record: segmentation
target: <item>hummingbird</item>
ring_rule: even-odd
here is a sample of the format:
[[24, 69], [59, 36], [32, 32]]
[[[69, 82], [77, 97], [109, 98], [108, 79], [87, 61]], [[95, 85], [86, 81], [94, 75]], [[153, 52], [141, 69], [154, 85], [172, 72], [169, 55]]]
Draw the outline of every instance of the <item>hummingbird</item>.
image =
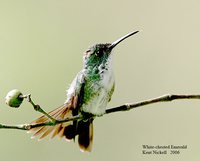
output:
[[[78, 137], [78, 143], [81, 151], [91, 152], [92, 148], [93, 140], [93, 121], [97, 116], [101, 116], [105, 113], [108, 102], [110, 102], [115, 86], [115, 82], [113, 70], [112, 65], [112, 52], [115, 47], [121, 42], [131, 36], [139, 32], [140, 31], [136, 31], [128, 34], [120, 38], [112, 43], [104, 43], [96, 44], [88, 48], [85, 52], [83, 56], [83, 66], [82, 70], [78, 73], [67, 91], [67, 98], [64, 104], [50, 112], [48, 114], [56, 120], [60, 120], [72, 117], [81, 114], [84, 119], [64, 123], [53, 126], [46, 126], [33, 128], [28, 132], [34, 132], [33, 137], [39, 136], [39, 139], [42, 139], [51, 134], [51, 138], [57, 136], [64, 137], [67, 141], [74, 140], [77, 135]], [[44, 115], [32, 122], [32, 124], [44, 123], [50, 120]]]

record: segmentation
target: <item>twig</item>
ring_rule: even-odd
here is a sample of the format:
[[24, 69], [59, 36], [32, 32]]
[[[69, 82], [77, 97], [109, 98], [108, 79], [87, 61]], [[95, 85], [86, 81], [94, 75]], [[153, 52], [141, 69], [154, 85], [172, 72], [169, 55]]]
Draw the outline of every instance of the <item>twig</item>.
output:
[[33, 106], [34, 110], [39, 112], [43, 114], [47, 117], [53, 122], [54, 122], [58, 121], [56, 120], [41, 108], [40, 105], [34, 103], [31, 98], [31, 94], [27, 94], [29, 95], [23, 95], [20, 97], [25, 98], [26, 98], [29, 103]]
[[107, 109], [105, 114], [109, 114], [115, 112], [124, 111], [128, 111], [132, 109], [146, 105], [152, 104], [154, 103], [165, 102], [169, 102], [174, 100], [183, 99], [200, 99], [200, 95], [175, 95], [167, 94], [156, 98], [148, 99], [150, 100], [145, 100], [140, 102], [134, 103], [127, 103], [123, 105], [108, 109]]
[[[129, 103], [119, 106], [112, 108], [106, 110], [105, 114], [110, 114], [116, 112], [124, 111], [128, 111], [138, 107], [155, 103], [164, 102], [169, 102], [174, 100], [185, 99], [200, 99], [200, 95], [172, 95], [168, 94], [159, 97], [146, 100], [139, 102], [133, 103]], [[40, 109], [42, 108], [39, 108], [40, 110], [35, 109], [36, 106], [40, 106], [34, 104], [31, 99], [27, 100], [32, 104], [35, 110], [40, 112], [46, 115], [51, 121], [45, 123], [33, 124], [12, 125], [8, 125], [0, 124], [0, 129], [16, 129], [25, 130], [29, 130], [33, 128], [44, 126], [53, 126], [66, 122], [78, 120], [83, 119], [83, 117], [81, 114], [73, 117], [67, 118], [63, 120], [56, 120], [50, 116], [43, 110]], [[31, 97], [29, 96], [28, 96], [29, 98]]]
[[54, 122], [51, 121], [43, 123], [33, 124], [28, 124], [14, 125], [10, 125], [0, 124], [0, 129], [12, 129], [25, 130], [29, 130], [33, 128], [45, 126], [54, 126], [58, 124], [60, 124], [66, 122], [78, 120], [83, 118], [82, 115], [78, 115], [70, 118], [67, 118], [63, 120], [57, 120]]

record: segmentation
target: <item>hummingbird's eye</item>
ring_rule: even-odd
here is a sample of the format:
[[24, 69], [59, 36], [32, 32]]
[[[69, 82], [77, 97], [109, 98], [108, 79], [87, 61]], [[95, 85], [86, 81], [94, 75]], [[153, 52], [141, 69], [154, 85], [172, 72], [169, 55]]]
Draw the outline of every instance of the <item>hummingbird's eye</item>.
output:
[[98, 57], [100, 55], [100, 51], [98, 49], [95, 53], [96, 56]]
[[103, 51], [102, 49], [97, 49], [95, 53], [96, 55], [96, 56], [100, 57], [102, 55]]

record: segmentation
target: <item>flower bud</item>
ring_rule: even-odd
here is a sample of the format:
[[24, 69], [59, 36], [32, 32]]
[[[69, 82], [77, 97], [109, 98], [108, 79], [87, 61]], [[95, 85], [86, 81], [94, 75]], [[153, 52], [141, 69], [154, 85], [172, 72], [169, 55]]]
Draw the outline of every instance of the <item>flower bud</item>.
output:
[[11, 107], [18, 108], [21, 104], [22, 103], [24, 98], [22, 97], [23, 95], [19, 90], [15, 89], [10, 91], [9, 91], [5, 98], [5, 100], [6, 104], [10, 106]]

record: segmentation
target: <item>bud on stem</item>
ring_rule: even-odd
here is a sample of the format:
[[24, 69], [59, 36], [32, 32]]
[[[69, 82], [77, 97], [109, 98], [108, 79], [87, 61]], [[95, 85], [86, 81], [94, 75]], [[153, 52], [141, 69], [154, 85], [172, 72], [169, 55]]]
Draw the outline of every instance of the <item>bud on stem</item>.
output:
[[9, 91], [5, 98], [5, 100], [6, 104], [10, 106], [11, 107], [18, 108], [21, 104], [22, 103], [24, 98], [23, 99], [23, 95], [19, 90], [15, 89], [10, 91]]

